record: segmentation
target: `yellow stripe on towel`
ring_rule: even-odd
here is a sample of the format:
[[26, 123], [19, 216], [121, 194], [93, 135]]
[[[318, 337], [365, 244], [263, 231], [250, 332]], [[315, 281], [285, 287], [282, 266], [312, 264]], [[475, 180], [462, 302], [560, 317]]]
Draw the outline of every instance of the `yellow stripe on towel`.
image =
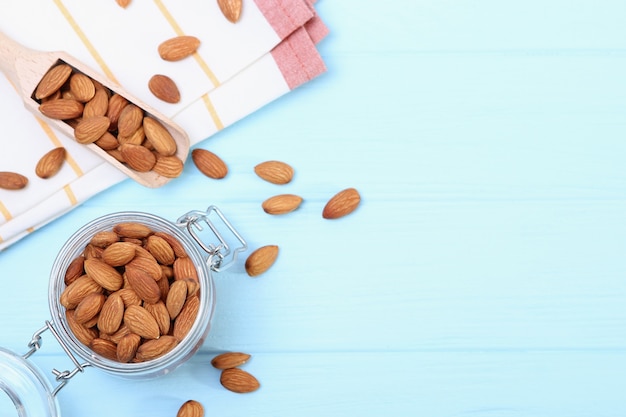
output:
[[71, 204], [71, 205], [75, 205], [79, 202], [78, 201], [76, 197], [71, 188], [70, 184], [66, 184], [63, 189], [66, 193]]
[[[185, 34], [177, 23], [173, 17], [169, 12], [161, 0], [154, 0], [155, 3], [168, 22], [172, 27], [177, 35], [180, 36], [186, 35]], [[221, 84], [215, 75], [208, 65], [204, 60], [198, 53], [194, 53], [193, 57], [215, 87], [217, 87]]]
[[209, 96], [208, 92], [202, 96], [202, 99], [217, 129], [218, 130], [222, 130], [224, 127], [222, 122], [217, 114], [217, 112], [214, 106], [209, 97]]
[[107, 77], [112, 81], [119, 84], [111, 71], [95, 48], [91, 43], [78, 24], [64, 5], [61, 0], [54, 0], [54, 2], [64, 17], [78, 36], [89, 52]]
[[2, 215], [6, 220], [6, 221], [10, 221], [13, 218], [11, 214], [4, 204], [0, 201], [0, 212]]

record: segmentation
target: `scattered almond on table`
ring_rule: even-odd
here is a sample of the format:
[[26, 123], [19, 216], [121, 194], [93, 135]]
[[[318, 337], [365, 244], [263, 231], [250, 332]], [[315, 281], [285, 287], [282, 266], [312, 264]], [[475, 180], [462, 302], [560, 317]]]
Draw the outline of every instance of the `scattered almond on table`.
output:
[[198, 169], [201, 172], [206, 176], [213, 179], [222, 179], [228, 174], [228, 168], [224, 161], [219, 156], [212, 152], [201, 148], [196, 148], [191, 152], [192, 159], [195, 165]]
[[265, 212], [272, 215], [280, 215], [289, 213], [295, 210], [299, 207], [303, 200], [300, 196], [293, 194], [280, 194], [267, 199], [262, 203], [262, 207]]
[[237, 393], [249, 393], [257, 390], [261, 387], [259, 381], [251, 374], [239, 368], [228, 368], [221, 371], [220, 382], [224, 388]]
[[357, 208], [360, 203], [360, 195], [355, 188], [347, 188], [334, 195], [326, 204], [322, 213], [323, 218], [328, 219], [337, 219], [353, 212]]
[[265, 161], [255, 166], [254, 169], [255, 173], [261, 178], [271, 183], [283, 185], [289, 183], [292, 179], [294, 174], [294, 170], [289, 164], [279, 161]]
[[242, 10], [242, 0], [217, 0], [218, 5], [223, 14], [226, 18], [228, 20], [232, 23], [236, 23], [240, 18]]
[[179, 409], [176, 417], [204, 417], [204, 408], [200, 402], [193, 400], [189, 400], [182, 404], [182, 405]]
[[14, 172], [6, 171], [2, 171], [0, 174], [0, 188], [8, 190], [19, 190], [25, 188], [28, 183], [28, 178], [21, 174]]
[[169, 77], [165, 75], [159, 74], [154, 74], [150, 79], [148, 83], [149, 90], [154, 94], [154, 96], [165, 102], [174, 104], [179, 102], [181, 97], [180, 92], [175, 82]]
[[248, 256], [245, 262], [245, 269], [248, 275], [252, 277], [255, 277], [264, 273], [274, 264], [278, 256], [279, 248], [277, 245], [267, 245], [258, 248]]
[[199, 47], [201, 42], [197, 37], [188, 35], [180, 35], [163, 41], [157, 48], [159, 56], [166, 61], [178, 61], [194, 54]]

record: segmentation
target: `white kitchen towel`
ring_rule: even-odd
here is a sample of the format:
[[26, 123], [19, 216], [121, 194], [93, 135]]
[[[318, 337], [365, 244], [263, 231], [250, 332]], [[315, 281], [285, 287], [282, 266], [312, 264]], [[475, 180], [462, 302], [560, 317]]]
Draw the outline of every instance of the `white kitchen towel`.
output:
[[[112, 55], [105, 60], [94, 42], [77, 28], [76, 11], [70, 7], [79, 7], [79, 3], [57, 1], [53, 3], [62, 18], [53, 33], [72, 47], [58, 48], [48, 37], [40, 42], [4, 31], [15, 39], [35, 49], [46, 50], [63, 49], [105, 73], [113, 68], [125, 75], [110, 74], [127, 89], [171, 117], [187, 131], [194, 145], [325, 71], [325, 66], [314, 44], [325, 36], [327, 29], [313, 10], [310, 3], [293, 0], [260, 0], [244, 2], [244, 14], [236, 26], [250, 16], [262, 17], [278, 36], [276, 42], [265, 41], [269, 51], [260, 54], [261, 48], [248, 55], [252, 61], [242, 68], [230, 67], [230, 78], [219, 79], [215, 86], [204, 68], [209, 58], [187, 60], [202, 69], [197, 88], [189, 90], [188, 98], [182, 106], [160, 103], [139, 85], [134, 89], [120, 80], [126, 77], [130, 80], [143, 70], [118, 64], [126, 55]], [[25, 110], [13, 87], [0, 76], [0, 122], [9, 127], [2, 141], [8, 143], [0, 155], [0, 171], [13, 171], [23, 173], [31, 180], [25, 189], [14, 191], [0, 189], [0, 251], [51, 221], [97, 193], [125, 179], [125, 175]], [[35, 162], [46, 152], [56, 146], [65, 146], [68, 151], [67, 162], [59, 174], [47, 181], [34, 176]], [[281, 12], [282, 20], [268, 15], [268, 4], [288, 3], [306, 5], [296, 13]], [[162, 19], [177, 9], [165, 1], [153, 1], [152, 5], [162, 13], [153, 15]], [[126, 32], [126, 50], [135, 48], [132, 33], [138, 33], [118, 25], [115, 30]], [[111, 13], [128, 12], [134, 4], [148, 4], [135, 2], [127, 9], [120, 9], [112, 1]], [[172, 35], [170, 26], [160, 24], [163, 30], [162, 38]], [[187, 79], [186, 70], [181, 68], [171, 74], [184, 74], [183, 79]], [[177, 18], [177, 28], [187, 27], [180, 24], [186, 14]], [[0, 16], [0, 30], [5, 30], [4, 19]], [[253, 14], [250, 10], [256, 8], [266, 14]], [[89, 20], [83, 20], [79, 27], [88, 26]], [[139, 55], [157, 53], [154, 51], [143, 51]], [[42, 13], [51, 13], [55, 10], [37, 10]], [[242, 54], [251, 51], [243, 47]], [[201, 37], [202, 45], [208, 42]]]

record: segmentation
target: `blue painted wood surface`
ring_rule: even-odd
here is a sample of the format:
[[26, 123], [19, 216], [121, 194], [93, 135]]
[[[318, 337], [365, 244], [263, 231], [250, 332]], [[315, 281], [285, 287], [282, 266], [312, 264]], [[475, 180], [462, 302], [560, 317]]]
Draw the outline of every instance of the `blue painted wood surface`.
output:
[[[245, 274], [242, 261], [216, 277], [218, 300], [212, 329], [201, 351], [173, 374], [149, 381], [126, 381], [89, 368], [61, 391], [58, 398], [64, 417], [118, 415], [140, 417], [174, 416], [180, 404], [191, 397], [204, 403], [208, 416], [537, 416], [626, 416], [626, 256], [626, 81], [626, 3], [617, 0], [500, 2], [420, 1], [375, 2], [321, 0], [315, 7], [332, 32], [319, 46], [329, 72], [200, 144], [228, 162], [231, 174], [222, 181], [207, 180], [190, 163], [181, 179], [155, 191], [127, 181], [94, 198], [0, 254], [2, 277], [0, 346], [23, 353], [31, 336], [50, 316], [47, 303], [49, 270], [62, 244], [81, 224], [113, 211], [142, 210], [173, 220], [188, 211], [219, 205], [253, 248], [272, 243], [281, 247], [278, 261], [269, 272], [253, 280]], [[253, 354], [245, 368], [259, 378], [261, 390], [241, 396], [223, 389], [209, 359], [227, 349]], [[357, 187], [364, 201], [355, 213], [335, 222], [320, 218], [326, 199], [345, 187]], [[282, 187], [262, 182], [252, 172], [255, 164], [270, 159], [285, 160], [297, 169], [293, 183]], [[267, 216], [259, 206], [266, 197], [285, 192], [299, 194], [306, 200], [297, 211], [282, 217]], [[72, 367], [49, 335], [33, 360], [44, 369]]]

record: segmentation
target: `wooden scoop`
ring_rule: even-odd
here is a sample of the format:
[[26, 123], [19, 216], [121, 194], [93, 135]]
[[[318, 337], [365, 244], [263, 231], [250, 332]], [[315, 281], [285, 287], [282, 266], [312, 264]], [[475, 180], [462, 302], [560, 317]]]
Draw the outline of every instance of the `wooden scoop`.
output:
[[[176, 155], [183, 163], [188, 156], [190, 144], [188, 136], [184, 130], [155, 109], [133, 96], [121, 87], [91, 68], [64, 52], [45, 52], [33, 50], [25, 47], [0, 32], [0, 69], [14, 86], [20, 95], [27, 109], [74, 140], [74, 127], [64, 121], [47, 117], [39, 110], [40, 103], [35, 97], [34, 92], [45, 74], [54, 66], [60, 63], [65, 63], [72, 67], [74, 72], [79, 72], [98, 82], [113, 92], [120, 95], [144, 111], [144, 115], [153, 117], [165, 127], [176, 143]], [[96, 144], [91, 143], [87, 146], [111, 164], [142, 185], [153, 188], [159, 187], [168, 182], [171, 178], [163, 176], [153, 171], [141, 172], [135, 170], [120, 162]]]

